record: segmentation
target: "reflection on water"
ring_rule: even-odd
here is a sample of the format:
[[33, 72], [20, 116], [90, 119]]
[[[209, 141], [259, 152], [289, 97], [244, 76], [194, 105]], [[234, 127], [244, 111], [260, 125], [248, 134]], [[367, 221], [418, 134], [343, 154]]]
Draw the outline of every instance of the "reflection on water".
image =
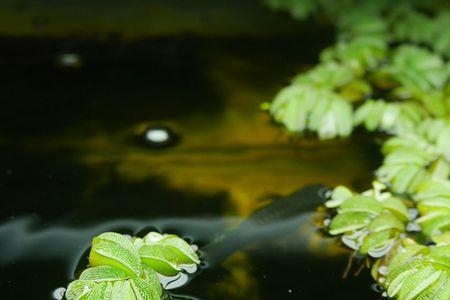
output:
[[[153, 229], [179, 234], [200, 245], [200, 249], [204, 249], [203, 260], [206, 260], [206, 266], [191, 279], [185, 275], [180, 280], [185, 282], [169, 283], [169, 288], [177, 287], [192, 280], [191, 285], [197, 281], [209, 283], [204, 285], [198, 284], [193, 287], [189, 285], [175, 291], [192, 294], [202, 299], [225, 299], [231, 296], [235, 299], [255, 299], [261, 296], [257, 278], [252, 273], [259, 268], [252, 264], [253, 259], [269, 262], [279, 260], [281, 255], [290, 257], [296, 261], [306, 259], [313, 261], [327, 263], [327, 259], [341, 253], [332, 241], [320, 237], [312, 220], [314, 216], [307, 214], [285, 222], [272, 223], [266, 226], [247, 227], [245, 231], [237, 235], [227, 229], [243, 221], [235, 218], [186, 219], [182, 218], [138, 220], [116, 220], [88, 226], [74, 227], [59, 225], [44, 226], [34, 217], [23, 217], [0, 225], [1, 253], [0, 266], [9, 273], [1, 275], [10, 277], [9, 284], [16, 287], [27, 283], [23, 281], [24, 275], [19, 268], [34, 262], [40, 261], [57, 265], [59, 269], [56, 274], [51, 274], [52, 270], [44, 267], [39, 263], [35, 263], [40, 280], [33, 283], [46, 286], [43, 282], [57, 274], [65, 274], [57, 281], [63, 286], [84, 268], [87, 262], [86, 256], [92, 237], [106, 231], [117, 231], [133, 235], [149, 231], [149, 224]], [[238, 252], [228, 259], [220, 253], [210, 253], [220, 249], [206, 245], [217, 242], [217, 238], [223, 239], [224, 234], [231, 234], [231, 239], [225, 239], [226, 243], [222, 243], [222, 247], [227, 247], [226, 253]], [[22, 292], [16, 290], [15, 298], [21, 296]], [[291, 274], [288, 270], [284, 276]], [[54, 285], [51, 290], [58, 289]], [[294, 222], [299, 227], [293, 227]], [[215, 261], [209, 261], [212, 256]], [[219, 256], [223, 261], [217, 261]], [[342, 264], [346, 259], [340, 259]], [[272, 271], [267, 270], [267, 275]]]
[[[253, 213], [248, 219], [219, 217], [213, 218], [173, 218], [138, 220], [117, 220], [74, 227], [55, 223], [44, 225], [35, 217], [22, 217], [0, 225], [0, 266], [8, 271], [12, 266], [10, 285], [25, 284], [19, 280], [22, 276], [20, 267], [34, 261], [45, 261], [65, 266], [66, 273], [64, 277], [67, 283], [87, 266], [87, 254], [92, 237], [106, 231], [115, 231], [133, 235], [142, 235], [151, 230], [177, 234], [200, 246], [201, 258], [203, 262], [200, 271], [192, 275], [183, 274], [178, 278], [163, 278], [167, 289], [193, 294], [202, 299], [264, 299], [264, 288], [260, 286], [258, 277], [262, 275], [264, 280], [278, 269], [276, 265], [266, 270], [253, 261], [261, 261], [265, 264], [278, 263], [287, 259], [300, 268], [294, 272], [287, 269], [283, 272], [283, 281], [290, 276], [298, 276], [306, 266], [298, 263], [306, 261], [310, 264], [324, 264], [323, 269], [331, 262], [333, 270], [337, 261], [341, 269], [346, 258], [338, 255], [345, 254], [332, 239], [325, 238], [318, 232], [315, 221], [321, 215], [314, 209], [323, 199], [324, 189], [320, 186], [310, 186], [287, 197], [278, 199]], [[61, 295], [61, 289], [55, 286], [52, 294]], [[48, 277], [54, 274], [45, 274], [49, 271], [47, 267], [40, 275]], [[321, 277], [313, 277], [309, 280], [322, 281]], [[19, 296], [21, 292], [15, 291], [15, 297]], [[194, 287], [185, 285], [191, 281]], [[207, 281], [204, 285], [194, 283]], [[290, 288], [289, 295], [295, 290]]]
[[[287, 195], [302, 186], [317, 183], [329, 185], [344, 184], [355, 187], [367, 186], [374, 163], [374, 146], [359, 138], [335, 142], [318, 142], [313, 139], [293, 139], [274, 126], [266, 115], [258, 110], [259, 104], [270, 98], [283, 83], [277, 80], [293, 75], [298, 67], [313, 62], [314, 47], [296, 39], [200, 39], [182, 37], [126, 43], [108, 42], [82, 42], [78, 54], [84, 61], [78, 68], [62, 68], [54, 64], [55, 55], [60, 54], [64, 40], [3, 40], [0, 56], [10, 58], [2, 62], [2, 98], [11, 99], [0, 112], [2, 123], [0, 141], [0, 184], [3, 202], [0, 231], [0, 288], [5, 299], [47, 299], [56, 288], [65, 286], [73, 276], [79, 260], [85, 256], [93, 236], [103, 231], [112, 230], [128, 234], [143, 234], [153, 228], [187, 237], [202, 248], [233, 227], [275, 195]], [[299, 297], [321, 299], [334, 297], [352, 299], [369, 299], [366, 286], [371, 281], [363, 276], [353, 280], [341, 280], [340, 275], [346, 264], [346, 257], [338, 254], [316, 231], [310, 215], [303, 215], [295, 222], [277, 223], [264, 231], [250, 230], [252, 236], [258, 233], [264, 237], [232, 251], [218, 263], [206, 265], [187, 286], [177, 289], [174, 293], [205, 299], [295, 299]], [[152, 147], [142, 141], [143, 135], [155, 142], [164, 140], [163, 130], [147, 134], [152, 129], [170, 128], [180, 139], [169, 147]]]

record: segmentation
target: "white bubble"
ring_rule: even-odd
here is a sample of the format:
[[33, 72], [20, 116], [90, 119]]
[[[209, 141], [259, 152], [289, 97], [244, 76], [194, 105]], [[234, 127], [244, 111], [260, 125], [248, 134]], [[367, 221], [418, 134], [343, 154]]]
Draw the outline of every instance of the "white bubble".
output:
[[419, 224], [415, 223], [408, 223], [406, 227], [406, 230], [409, 232], [420, 232], [421, 230], [421, 226]]
[[170, 277], [159, 274], [157, 274], [159, 279], [159, 280], [164, 288], [164, 289], [168, 290], [178, 288], [186, 284], [187, 283], [189, 278], [187, 274], [183, 273], [179, 273], [179, 274]]
[[387, 275], [388, 273], [388, 267], [386, 266], [381, 266], [378, 268], [378, 272], [383, 275]]
[[60, 288], [55, 289], [52, 294], [52, 297], [57, 300], [62, 300], [64, 297], [64, 293], [65, 295], [66, 288], [62, 287], [58, 287]]
[[81, 64], [81, 59], [79, 55], [74, 53], [65, 53], [58, 56], [57, 59], [58, 64], [63, 67], [79, 67]]
[[160, 129], [150, 129], [146, 132], [145, 137], [146, 139], [151, 142], [156, 143], [161, 143], [166, 142], [169, 138], [169, 133], [166, 131], [168, 130]]
[[413, 219], [417, 218], [418, 214], [419, 214], [418, 210], [414, 208], [410, 208], [409, 210], [408, 208], [408, 215], [410, 220], [415, 220]]

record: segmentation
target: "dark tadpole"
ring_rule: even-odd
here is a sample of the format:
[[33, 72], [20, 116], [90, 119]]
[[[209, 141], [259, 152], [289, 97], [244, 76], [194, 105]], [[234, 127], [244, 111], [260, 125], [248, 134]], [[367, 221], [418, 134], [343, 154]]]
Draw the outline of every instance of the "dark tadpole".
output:
[[295, 192], [288, 196], [275, 199], [269, 204], [257, 210], [251, 214], [249, 218], [243, 221], [235, 228], [221, 235], [203, 248], [203, 253], [205, 261], [210, 265], [215, 265], [221, 262], [234, 252], [250, 244], [288, 234], [299, 228], [301, 225], [310, 220], [311, 213], [315, 212], [319, 206], [325, 202], [327, 188], [322, 185], [309, 185]]

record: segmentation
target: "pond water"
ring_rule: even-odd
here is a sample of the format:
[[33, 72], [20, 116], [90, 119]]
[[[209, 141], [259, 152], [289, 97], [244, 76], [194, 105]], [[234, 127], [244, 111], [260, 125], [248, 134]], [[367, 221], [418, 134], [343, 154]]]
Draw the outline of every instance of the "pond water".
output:
[[[110, 230], [131, 234], [142, 234], [151, 229], [180, 234], [202, 248], [275, 196], [287, 195], [308, 184], [321, 183], [329, 186], [344, 184], [357, 188], [369, 187], [372, 172], [379, 161], [376, 145], [357, 135], [348, 141], [318, 142], [314, 138], [294, 139], [273, 124], [268, 116], [259, 110], [259, 103], [268, 100], [296, 72], [315, 62], [315, 53], [328, 42], [327, 38], [315, 38], [313, 45], [297, 38], [214, 38], [182, 36], [171, 38], [150, 38], [132, 42], [37, 38], [0, 38], [2, 97], [0, 149], [0, 188], [2, 192], [2, 207], [0, 211], [0, 281], [1, 299], [52, 299], [54, 291], [67, 285], [85, 259], [92, 236]], [[297, 230], [239, 248], [216, 264], [205, 263], [187, 286], [171, 291], [176, 295], [187, 295], [200, 299], [376, 299], [379, 295], [370, 289], [371, 280], [367, 272], [341, 279], [350, 255], [315, 230], [315, 225], [308, 221]], [[170, 128], [170, 136], [156, 134], [156, 139], [176, 137], [176, 141], [160, 147], [144, 141], [150, 128]]]

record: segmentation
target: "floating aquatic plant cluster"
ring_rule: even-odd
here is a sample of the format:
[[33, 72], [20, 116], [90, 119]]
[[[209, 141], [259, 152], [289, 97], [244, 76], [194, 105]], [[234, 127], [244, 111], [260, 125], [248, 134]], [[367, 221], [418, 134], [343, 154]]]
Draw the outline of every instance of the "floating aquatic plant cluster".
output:
[[288, 131], [297, 134], [314, 131], [321, 140], [349, 136], [355, 127], [361, 126], [368, 131], [381, 131], [388, 135], [382, 147], [383, 163], [376, 171], [373, 189], [357, 194], [343, 186], [335, 187], [326, 206], [335, 214], [328, 225], [329, 234], [340, 236], [343, 243], [358, 252], [372, 258], [372, 276], [384, 289], [387, 296], [402, 299], [450, 299], [450, 65], [450, 9], [439, 1], [360, 1], [266, 0], [273, 8], [289, 10], [295, 18], [302, 19], [311, 16], [336, 24], [338, 34], [336, 44], [322, 51], [318, 65], [294, 78], [289, 86], [282, 89], [271, 103], [264, 104], [276, 121], [284, 125]]
[[163, 288], [160, 281], [160, 276], [175, 276], [185, 269], [196, 265], [200, 262], [196, 253], [190, 245], [182, 239], [174, 235], [162, 235], [152, 231], [143, 238], [136, 237], [132, 238], [113, 232], [106, 232], [94, 238], [89, 256], [89, 268], [83, 271], [77, 280], [73, 281], [68, 287], [65, 295], [67, 300], [103, 300], [109, 299], [132, 300], [157, 300], [163, 297]]
[[[372, 270], [372, 276], [385, 288], [387, 296], [402, 299], [450, 299], [450, 181], [439, 179], [429, 179], [422, 184], [413, 199], [401, 196], [394, 196], [385, 185], [375, 181], [373, 188], [360, 194], [351, 191], [345, 187], [339, 186], [335, 188], [326, 204], [327, 208], [336, 208], [337, 212], [329, 225], [329, 233], [333, 235], [341, 235], [342, 242], [347, 246], [374, 259]], [[416, 241], [434, 242], [432, 246], [422, 245]]]
[[[330, 11], [339, 29], [336, 44], [322, 51], [319, 64], [308, 71], [300, 74], [294, 78], [289, 86], [281, 90], [272, 102], [266, 106], [276, 121], [284, 125], [290, 132], [301, 133], [307, 131], [315, 132], [323, 139], [349, 136], [355, 126], [363, 125], [369, 131], [379, 130], [394, 134], [399, 134], [415, 130], [416, 125], [427, 118], [448, 118], [450, 113], [450, 88], [448, 84], [450, 73], [450, 65], [446, 59], [450, 54], [450, 39], [444, 38], [442, 43], [447, 42], [447, 48], [430, 45], [416, 37], [417, 33], [431, 26], [436, 38], [430, 38], [429, 43], [438, 43], [443, 36], [450, 32], [450, 10], [444, 10], [433, 18], [417, 11], [410, 5], [389, 1], [335, 1], [331, 3], [328, 0], [326, 7], [346, 3], [354, 4]], [[428, 27], [408, 25], [413, 15], [421, 16], [431, 22]], [[310, 1], [297, 0], [284, 1], [273, 1], [297, 4]], [[437, 47], [439, 52], [433, 51]]]

